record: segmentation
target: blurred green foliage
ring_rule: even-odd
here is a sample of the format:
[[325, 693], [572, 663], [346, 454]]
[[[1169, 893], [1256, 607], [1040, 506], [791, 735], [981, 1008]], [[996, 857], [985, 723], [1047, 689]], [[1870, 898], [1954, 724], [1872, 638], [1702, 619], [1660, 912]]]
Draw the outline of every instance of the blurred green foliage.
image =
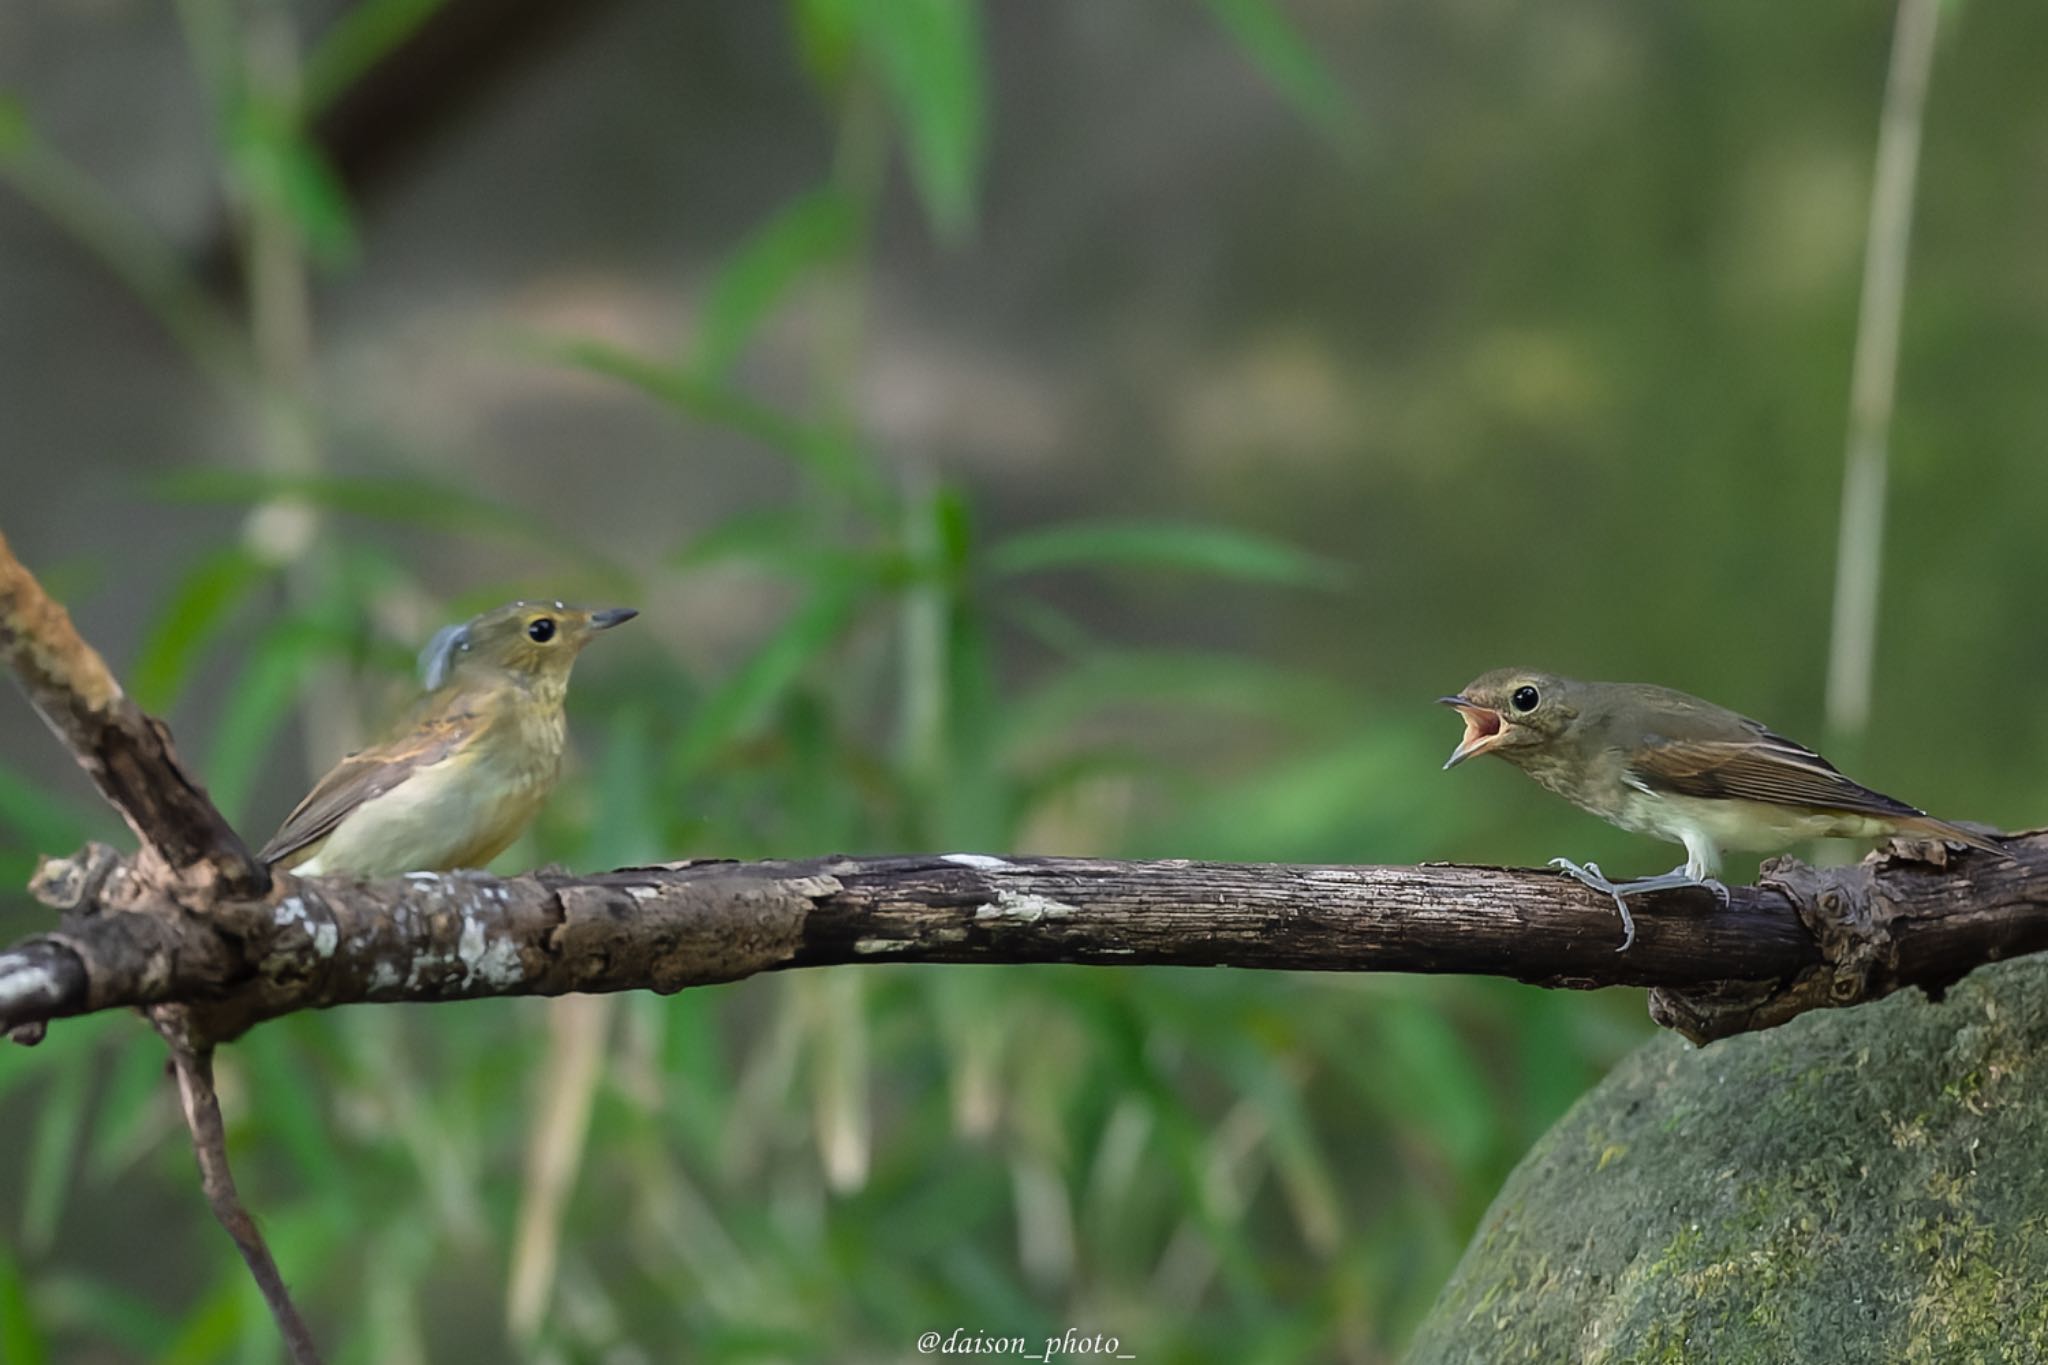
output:
[[[1493, 987], [1159, 972], [875, 969], [605, 1004], [597, 1058], [562, 1062], [560, 1015], [538, 1001], [286, 1019], [231, 1047], [220, 1065], [244, 1187], [335, 1359], [901, 1360], [926, 1329], [1054, 1336], [1069, 1326], [1116, 1333], [1147, 1359], [1379, 1358], [1427, 1303], [1467, 1227], [1515, 1156], [1634, 1031], [1610, 1015]], [[736, 376], [756, 331], [805, 288], [837, 289], [855, 334], [885, 137], [898, 140], [934, 230], [953, 239], [969, 227], [987, 134], [977, 9], [945, 0], [799, 0], [790, 10], [805, 62], [845, 129], [834, 171], [734, 246], [681, 355], [645, 355], [570, 335], [519, 338], [536, 363], [571, 366], [633, 386], [679, 418], [743, 431], [798, 472], [794, 494], [679, 543], [667, 564], [620, 568], [536, 512], [418, 477], [194, 471], [163, 480], [154, 497], [313, 509], [329, 530], [317, 560], [238, 545], [195, 555], [124, 670], [139, 701], [163, 711], [206, 676], [220, 689], [212, 735], [190, 737], [221, 808], [248, 823], [255, 783], [286, 752], [297, 699], [315, 671], [339, 669], [376, 710], [402, 690], [413, 641], [379, 630], [374, 602], [434, 600], [413, 552], [454, 533], [519, 547], [531, 573], [439, 605], [450, 617], [522, 592], [644, 600], [662, 575], [752, 574], [787, 584], [788, 606], [739, 662], [706, 676], [652, 640], [586, 671], [573, 706], [581, 760], [531, 837], [503, 863], [603, 867], [697, 854], [743, 857], [919, 847], [1288, 856], [1350, 827], [1340, 844], [1369, 847], [1355, 794], [1424, 757], [1406, 743], [1326, 741], [1353, 732], [1342, 690], [1240, 655], [1103, 640], [1041, 588], [1150, 574], [1179, 590], [1344, 591], [1340, 567], [1258, 535], [1181, 522], [1103, 519], [987, 538], [965, 488], [901, 484], [845, 414], [842, 335], [800, 406], [758, 400]], [[187, 1226], [204, 1220], [154, 1039], [125, 1020], [98, 1018], [61, 1027], [41, 1050], [0, 1054], [0, 1083], [32, 1129], [0, 1277], [0, 1340], [11, 1363], [89, 1349], [163, 1362], [271, 1358], [272, 1329], [225, 1240], [198, 1229], [209, 1255], [137, 1283], [132, 1255], [60, 1236], [78, 1182], [140, 1190]], [[186, 21], [219, 110], [224, 166], [238, 196], [295, 224], [309, 266], [343, 267], [359, 248], [347, 205], [304, 136], [305, 118], [426, 15], [418, 2], [361, 5], [310, 51], [297, 106], [252, 88], [228, 11], [193, 0]], [[1212, 6], [1274, 80], [1319, 120], [1343, 116], [1343, 99], [1299, 37], [1263, 2]], [[202, 360], [234, 372], [247, 348], [159, 260], [110, 226], [108, 250]], [[0, 771], [0, 873], [18, 879], [33, 851], [69, 848], [110, 823]], [[1219, 720], [1278, 737], [1225, 787], [1207, 788], [1184, 768], [1187, 736]], [[551, 1118], [585, 1105], [558, 1214], [520, 1232], [543, 1183], [521, 1156]], [[506, 1338], [509, 1263], [541, 1253], [553, 1264], [529, 1341]], [[46, 196], [100, 208], [48, 158]], [[1367, 1148], [1328, 1149], [1330, 1132], [1371, 1135]]]
[[[742, 582], [775, 604], [737, 658], [712, 661], [639, 625], [585, 661], [572, 703], [573, 767], [533, 833], [500, 867], [941, 848], [1251, 859], [1402, 861], [1454, 851], [1505, 859], [1648, 849], [1475, 772], [1462, 802], [1413, 797], [1456, 733], [1425, 700], [1509, 659], [1660, 677], [1799, 724], [1819, 649], [1803, 627], [1769, 641], [1775, 669], [1708, 641], [1758, 632], [1738, 599], [1775, 573], [1785, 615], [1824, 598], [1827, 538], [1807, 509], [1832, 505], [1836, 403], [1750, 417], [1696, 350], [1727, 342], [1735, 380], [1825, 389], [1846, 364], [1835, 316], [1812, 312], [1788, 358], [1754, 342], [1756, 301], [1701, 259], [1732, 154], [1772, 130], [1696, 123], [1652, 92], [1684, 171], [1619, 155], [1611, 128], [1566, 141], [1558, 156], [1596, 196], [1557, 194], [1516, 167], [1453, 159], [1389, 183], [1376, 220], [1334, 229], [1387, 267], [1386, 287], [1450, 298], [1439, 333], [1396, 331], [1396, 306], [1351, 320], [1378, 389], [1330, 401], [1378, 464], [1365, 496], [1328, 499], [1305, 534], [1344, 555], [1147, 508], [1006, 531], [972, 485], [912, 475], [860, 425], [852, 397], [886, 176], [899, 159], [935, 238], [971, 235], [993, 128], [983, 7], [946, 0], [789, 0], [791, 50], [836, 131], [828, 169], [730, 246], [680, 344], [666, 350], [553, 331], [498, 339], [536, 369], [622, 385], [672, 417], [677, 457], [706, 429], [740, 434], [782, 467], [784, 493], [635, 565], [549, 514], [411, 467], [192, 469], [153, 481], [143, 497], [248, 509], [251, 534], [225, 548], [195, 544], [121, 673], [145, 706], [179, 710], [182, 740], [223, 809], [258, 840], [277, 813], [260, 802], [335, 695], [373, 722], [403, 700], [422, 626], [524, 594], [655, 604], [684, 583]], [[870, 967], [600, 1003], [596, 1020], [542, 1001], [354, 1010], [269, 1024], [223, 1054], [220, 1073], [243, 1187], [334, 1360], [896, 1361], [923, 1331], [1114, 1332], [1143, 1361], [1389, 1360], [1520, 1152], [1646, 1027], [1630, 994], [1584, 997], [1479, 981], [1200, 972]], [[0, 1049], [0, 1100], [20, 1138], [0, 1179], [0, 1360], [269, 1361], [276, 1337], [245, 1272], [204, 1212], [157, 1042], [128, 1017], [66, 1022], [38, 1050]], [[365, 0], [279, 67], [271, 7], [185, 0], [178, 6], [233, 207], [296, 244], [298, 270], [341, 277], [371, 249], [309, 130], [313, 118], [433, 14], [436, 0]], [[0, 98], [0, 178], [103, 260], [233, 402], [341, 424], [266, 370], [263, 340]], [[1917, 681], [1956, 640], [1989, 640], [1988, 675], [2034, 659], [1956, 543], [1987, 528], [1930, 515], [1904, 528], [1908, 613], [1953, 634], [1900, 664]], [[1350, 156], [1365, 115], [1272, 0], [1207, 0], [1205, 12], [1292, 111]], [[0, 883], [20, 885], [36, 856], [117, 832], [112, 816], [0, 766]], [[1358, 626], [1342, 675], [1217, 647], [1190, 623], [1226, 599], [1288, 630], [1335, 601]], [[1281, 330], [1218, 376], [1215, 411], [1285, 417], [1327, 399]], [[767, 327], [801, 302], [820, 314], [803, 393], [763, 396], [745, 364]], [[1581, 97], [1571, 79], [1649, 60], [1566, 26], [1525, 102]], [[1650, 17], [1632, 42], [1778, 50], [1721, 29], [1763, 20], [1752, 10]], [[517, 575], [446, 593], [439, 552], [456, 536], [500, 551]], [[1957, 343], [1921, 382], [1971, 389], [2012, 346], [1990, 356]], [[1900, 484], [1938, 511], [1962, 496], [1904, 441]], [[45, 578], [77, 606], [136, 585], [60, 563]], [[67, 1216], [87, 1201], [126, 1210], [147, 1237], [111, 1237]], [[1778, 239], [1770, 164], [1744, 230]], [[1407, 116], [1501, 120], [1503, 105], [1443, 109], [1418, 94]], [[1517, 317], [1462, 331], [1482, 286]], [[1126, 592], [1139, 627], [1106, 627], [1093, 599]], [[507, 1306], [516, 1268], [538, 1266], [541, 1301]], [[1674, 554], [1710, 602], [1669, 598]], [[1988, 516], [1989, 535], [2036, 537], [2011, 508]], [[1275, 280], [1316, 268], [1245, 246]], [[1421, 135], [1395, 120], [1374, 133], [1394, 149]], [[1937, 779], [1947, 755], [1931, 744], [1910, 761]], [[1457, 15], [1428, 37], [1459, 58]], [[1284, 433], [1229, 438], [1289, 455]], [[1826, 452], [1788, 469], [1787, 445]]]

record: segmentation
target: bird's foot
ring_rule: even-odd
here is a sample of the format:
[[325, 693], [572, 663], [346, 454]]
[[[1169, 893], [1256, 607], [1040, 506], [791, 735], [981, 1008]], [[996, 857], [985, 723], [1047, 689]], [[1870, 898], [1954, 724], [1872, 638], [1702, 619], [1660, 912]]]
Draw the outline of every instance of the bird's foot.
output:
[[1549, 865], [1589, 888], [1608, 894], [1612, 899], [1619, 913], [1624, 931], [1623, 941], [1616, 951], [1625, 952], [1633, 943], [1635, 936], [1635, 925], [1626, 902], [1626, 896], [1622, 886], [1607, 879], [1595, 863], [1578, 864], [1568, 859], [1560, 857], [1551, 859]]
[[1592, 889], [1607, 894], [1613, 899], [1622, 920], [1624, 939], [1616, 952], [1625, 952], [1632, 946], [1635, 936], [1635, 926], [1627, 904], [1627, 897], [1665, 890], [1704, 887], [1713, 892], [1725, 909], [1730, 903], [1730, 894], [1726, 886], [1714, 879], [1694, 877], [1684, 866], [1662, 875], [1617, 883], [1607, 878], [1594, 863], [1578, 864], [1564, 858], [1553, 858], [1548, 865]]

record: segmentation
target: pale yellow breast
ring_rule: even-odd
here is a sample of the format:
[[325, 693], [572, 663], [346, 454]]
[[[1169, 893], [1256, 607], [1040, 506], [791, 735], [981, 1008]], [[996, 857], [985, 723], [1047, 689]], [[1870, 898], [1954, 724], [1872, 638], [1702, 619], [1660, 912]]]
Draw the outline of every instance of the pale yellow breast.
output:
[[564, 741], [563, 717], [559, 707], [511, 708], [513, 731], [486, 731], [442, 762], [421, 769], [389, 791], [362, 804], [343, 819], [314, 856], [294, 869], [304, 875], [340, 873], [371, 878], [411, 872], [481, 867], [510, 845], [529, 824], [557, 778]]

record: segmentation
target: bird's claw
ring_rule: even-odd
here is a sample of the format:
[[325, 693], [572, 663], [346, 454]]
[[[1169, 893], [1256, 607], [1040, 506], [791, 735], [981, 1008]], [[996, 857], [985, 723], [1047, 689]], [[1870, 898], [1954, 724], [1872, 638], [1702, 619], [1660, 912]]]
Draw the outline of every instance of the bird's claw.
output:
[[1635, 939], [1635, 925], [1626, 903], [1627, 897], [1665, 890], [1702, 887], [1712, 892], [1724, 910], [1732, 904], [1729, 888], [1717, 880], [1692, 876], [1683, 866], [1658, 876], [1617, 883], [1607, 878], [1594, 863], [1578, 864], [1562, 857], [1550, 859], [1549, 865], [1591, 889], [1605, 893], [1613, 899], [1623, 921], [1624, 939], [1617, 952], [1627, 951]]
[[1627, 905], [1623, 887], [1607, 879], [1595, 863], [1578, 864], [1559, 856], [1550, 860], [1549, 865], [1591, 889], [1605, 893], [1611, 897], [1618, 911], [1624, 931], [1624, 937], [1616, 952], [1626, 952], [1635, 940], [1635, 924]]

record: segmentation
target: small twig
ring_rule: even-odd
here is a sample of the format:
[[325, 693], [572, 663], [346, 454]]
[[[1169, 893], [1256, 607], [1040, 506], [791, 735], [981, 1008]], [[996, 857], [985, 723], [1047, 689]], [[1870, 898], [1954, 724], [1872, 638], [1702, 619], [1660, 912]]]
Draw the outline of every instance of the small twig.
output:
[[293, 1365], [319, 1365], [320, 1355], [256, 1223], [240, 1199], [228, 1162], [225, 1132], [214, 1084], [211, 1045], [190, 1045], [175, 1006], [153, 1012], [153, 1018], [170, 1047], [182, 1105], [202, 1177], [203, 1190], [215, 1216], [233, 1240], [273, 1314]]
[[0, 661], [12, 669], [33, 706], [142, 840], [185, 887], [203, 897], [216, 888], [231, 896], [260, 894], [269, 880], [246, 846], [180, 762], [167, 729], [128, 699], [101, 656], [77, 634], [68, 614], [13, 555], [4, 536], [0, 534]]
[[1867, 723], [1872, 696], [1888, 453], [1924, 104], [1935, 43], [1939, 0], [1900, 0], [1877, 149], [1853, 370], [1826, 697], [1827, 726], [1837, 737], [1859, 736]]

